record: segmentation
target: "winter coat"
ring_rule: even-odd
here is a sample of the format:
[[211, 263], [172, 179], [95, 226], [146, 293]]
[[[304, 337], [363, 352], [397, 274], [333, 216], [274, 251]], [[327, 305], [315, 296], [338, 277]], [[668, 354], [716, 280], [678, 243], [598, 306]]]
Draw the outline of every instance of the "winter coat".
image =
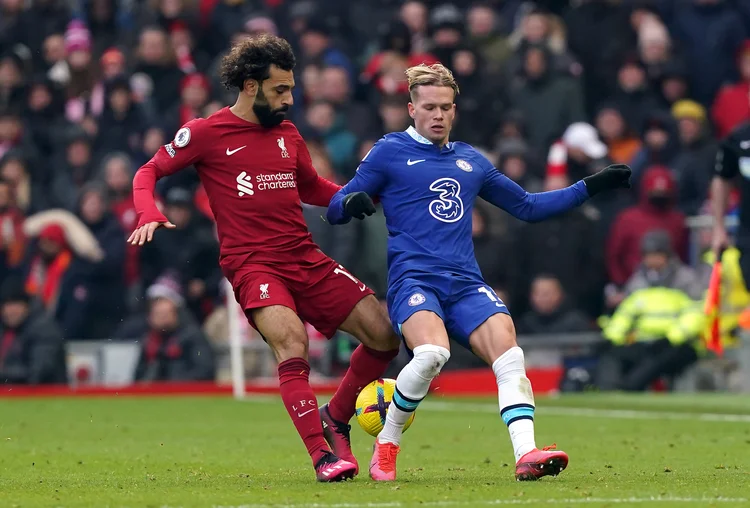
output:
[[606, 248], [606, 263], [610, 281], [618, 285], [624, 285], [634, 272], [641, 260], [641, 241], [644, 235], [650, 231], [660, 229], [667, 231], [670, 236], [673, 250], [683, 261], [687, 261], [689, 239], [684, 214], [676, 209], [673, 204], [665, 209], [660, 209], [648, 202], [648, 193], [663, 185], [675, 201], [677, 194], [676, 182], [671, 172], [665, 167], [653, 167], [647, 171], [641, 182], [640, 197], [639, 203], [622, 211], [615, 220], [610, 232]]
[[[694, 300], [698, 300], [702, 298], [705, 290], [701, 281], [693, 269], [674, 259], [670, 262], [658, 285], [660, 287], [665, 287], [678, 290], [685, 293]], [[624, 291], [627, 296], [639, 290], [648, 288], [655, 285], [647, 279], [647, 269], [641, 265], [628, 281]]]
[[694, 98], [708, 107], [722, 85], [733, 80], [736, 76], [736, 68], [735, 55], [745, 37], [745, 30], [739, 15], [727, 1], [701, 5], [691, 2], [676, 2], [672, 19], [668, 21], [670, 31], [683, 47], [687, 58], [691, 90]]
[[56, 323], [45, 316], [32, 312], [26, 320], [15, 331], [11, 331], [0, 322], [0, 344], [11, 333], [15, 334], [11, 341], [4, 358], [0, 360], [0, 383], [17, 384], [32, 384], [65, 383], [67, 379], [64, 345], [61, 332]]
[[550, 335], [585, 332], [593, 330], [593, 326], [590, 320], [582, 313], [563, 304], [559, 309], [549, 314], [542, 314], [532, 310], [527, 312], [522, 315], [518, 322], [518, 335], [524, 335], [546, 334]]
[[118, 337], [130, 340], [136, 339], [141, 343], [142, 349], [135, 372], [135, 379], [142, 382], [165, 381], [191, 381], [214, 380], [216, 368], [214, 354], [208, 340], [195, 323], [184, 311], [180, 316], [180, 326], [172, 333], [155, 333], [150, 330], [146, 316], [137, 316], [124, 323], [121, 329], [114, 334]]
[[107, 339], [125, 314], [125, 297], [124, 266], [126, 245], [124, 232], [113, 215], [106, 215], [98, 224], [88, 225], [90, 230], [103, 250], [104, 256], [101, 261], [92, 261], [81, 258], [74, 259], [65, 275], [60, 294], [56, 315], [66, 338], [73, 339]]

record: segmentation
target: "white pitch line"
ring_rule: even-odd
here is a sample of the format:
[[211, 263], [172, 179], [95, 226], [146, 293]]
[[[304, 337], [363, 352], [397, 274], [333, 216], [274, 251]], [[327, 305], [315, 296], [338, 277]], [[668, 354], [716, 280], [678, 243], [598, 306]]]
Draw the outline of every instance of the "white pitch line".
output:
[[543, 504], [568, 505], [603, 504], [618, 504], [665, 503], [703, 504], [718, 503], [746, 503], [750, 500], [744, 498], [712, 497], [702, 497], [698, 498], [688, 497], [655, 496], [649, 497], [611, 498], [595, 497], [564, 499], [549, 498], [543, 499], [508, 499], [451, 501], [425, 501], [370, 503], [335, 503], [331, 504], [319, 503], [284, 504], [247, 504], [235, 506], [223, 505], [214, 505], [213, 508], [398, 508], [410, 506], [433, 506], [437, 507], [464, 506], [520, 505]]
[[[535, 409], [541, 414], [590, 417], [614, 419], [676, 420], [683, 420], [717, 422], [750, 423], [750, 415], [710, 413], [688, 413], [641, 410], [626, 410], [590, 408], [550, 407], [542, 406]], [[434, 401], [427, 400], [419, 406], [419, 410], [450, 412], [465, 412], [496, 413], [500, 410], [497, 405], [487, 404], [448, 402]]]
[[[750, 415], [711, 413], [694, 413], [662, 411], [588, 408], [561, 407], [553, 406], [542, 406], [535, 409], [541, 414], [587, 417], [614, 419], [670, 420], [683, 420], [713, 422], [750, 423]], [[486, 403], [473, 403], [449, 402], [426, 399], [419, 407], [419, 411], [484, 413], [499, 413], [498, 405]], [[277, 396], [248, 396], [245, 401], [265, 403], [278, 400]]]

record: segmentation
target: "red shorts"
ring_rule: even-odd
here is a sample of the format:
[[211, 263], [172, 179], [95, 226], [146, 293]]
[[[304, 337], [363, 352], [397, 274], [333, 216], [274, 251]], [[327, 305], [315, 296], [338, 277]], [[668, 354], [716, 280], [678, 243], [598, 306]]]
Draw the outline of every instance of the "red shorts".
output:
[[290, 308], [302, 319], [328, 338], [332, 337], [360, 300], [374, 292], [335, 261], [323, 255], [314, 264], [309, 263], [285, 265], [282, 271], [278, 266], [262, 265], [248, 265], [234, 274], [232, 283], [236, 298], [244, 310], [250, 324], [257, 329], [248, 310], [275, 305], [280, 305]]

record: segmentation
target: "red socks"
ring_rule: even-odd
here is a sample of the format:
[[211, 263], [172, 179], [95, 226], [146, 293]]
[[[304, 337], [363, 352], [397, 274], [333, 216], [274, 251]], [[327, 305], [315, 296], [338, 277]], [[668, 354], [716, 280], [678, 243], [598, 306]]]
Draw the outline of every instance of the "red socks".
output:
[[391, 360], [397, 356], [399, 349], [388, 351], [377, 351], [360, 344], [351, 355], [350, 365], [339, 387], [330, 401], [328, 406], [331, 417], [335, 420], [348, 423], [355, 412], [356, 399], [363, 387], [382, 376]]
[[296, 428], [306, 447], [314, 465], [318, 462], [324, 452], [330, 451], [323, 435], [323, 431], [316, 398], [309, 384], [310, 365], [304, 358], [293, 358], [282, 362], [278, 366], [278, 371], [281, 397], [288, 412]]

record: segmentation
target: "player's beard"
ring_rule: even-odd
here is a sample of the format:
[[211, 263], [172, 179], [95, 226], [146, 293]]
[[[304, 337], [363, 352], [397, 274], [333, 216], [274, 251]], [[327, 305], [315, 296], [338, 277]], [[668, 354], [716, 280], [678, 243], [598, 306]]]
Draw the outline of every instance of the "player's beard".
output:
[[264, 127], [269, 128], [280, 124], [285, 118], [286, 113], [290, 107], [287, 106], [282, 106], [281, 108], [273, 109], [270, 106], [266, 97], [261, 89], [259, 88], [252, 108], [260, 123]]

